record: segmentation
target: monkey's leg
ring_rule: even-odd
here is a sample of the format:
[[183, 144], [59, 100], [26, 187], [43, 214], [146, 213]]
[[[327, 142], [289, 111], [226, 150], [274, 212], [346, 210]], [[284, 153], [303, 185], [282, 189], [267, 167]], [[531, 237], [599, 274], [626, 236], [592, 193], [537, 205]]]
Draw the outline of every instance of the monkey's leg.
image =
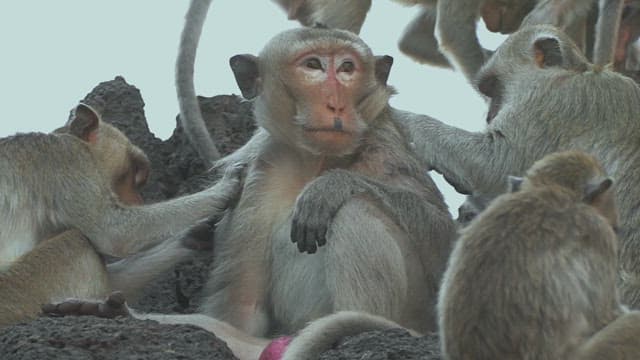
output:
[[435, 7], [432, 6], [428, 7], [426, 6], [417, 16], [414, 20], [412, 20], [406, 28], [399, 43], [399, 47], [401, 51], [419, 63], [423, 63], [446, 68], [452, 67], [446, 58], [438, 49], [438, 44], [434, 34], [437, 13]]
[[113, 290], [123, 292], [125, 297], [129, 302], [133, 301], [140, 295], [139, 291], [154, 279], [172, 268], [179, 263], [189, 258], [194, 255], [195, 251], [187, 247], [188, 245], [201, 246], [196, 242], [200, 239], [190, 239], [190, 231], [200, 231], [202, 226], [207, 226], [206, 222], [198, 224], [182, 233], [164, 241], [164, 242], [150, 249], [122, 259], [107, 265], [111, 285]]
[[28, 253], [19, 258], [7, 271], [0, 273], [0, 327], [35, 317], [40, 312], [42, 304], [72, 297], [87, 298], [101, 298], [110, 292], [109, 281], [103, 261], [86, 238], [78, 230], [69, 230], [55, 237], [44, 241]]
[[236, 209], [217, 226], [216, 234], [214, 266], [204, 291], [206, 295], [200, 308], [200, 312], [229, 323], [239, 329], [252, 335], [261, 336], [265, 335], [269, 325], [267, 313], [265, 309], [265, 301], [269, 270], [268, 248], [270, 243], [268, 230], [272, 225], [260, 222], [269, 216], [260, 212], [259, 207], [251, 206], [245, 206], [247, 202], [253, 204], [255, 199], [247, 201], [242, 200]]
[[445, 1], [438, 1], [437, 8], [437, 17], [435, 34], [438, 41], [440, 52], [445, 55], [450, 62], [457, 70], [462, 72], [469, 82], [473, 83], [475, 76], [485, 61], [485, 56], [476, 34], [476, 22], [480, 0], [447, 0]]
[[412, 256], [407, 257], [408, 250], [406, 234], [372, 203], [363, 199], [351, 199], [339, 210], [329, 228], [327, 235], [327, 245], [319, 248], [317, 254], [309, 255], [300, 253], [288, 241], [289, 226], [284, 226], [275, 237], [273, 275], [271, 298], [275, 321], [282, 325], [285, 333], [300, 329], [308, 321], [339, 310], [360, 310], [405, 323], [403, 317], [410, 284], [407, 271], [419, 265]]
[[580, 349], [575, 359], [586, 360], [596, 360], [601, 359], [618, 360], [637, 359], [640, 355], [640, 311], [633, 311], [622, 315], [607, 325], [588, 340]]

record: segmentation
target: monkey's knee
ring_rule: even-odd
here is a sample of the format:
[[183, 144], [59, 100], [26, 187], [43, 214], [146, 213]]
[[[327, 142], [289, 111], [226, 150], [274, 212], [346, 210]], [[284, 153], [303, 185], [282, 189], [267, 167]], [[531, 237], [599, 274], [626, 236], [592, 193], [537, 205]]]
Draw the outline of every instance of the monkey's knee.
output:
[[356, 199], [346, 204], [338, 213], [328, 232], [328, 240], [327, 263], [332, 265], [326, 269], [327, 285], [334, 297], [335, 310], [357, 309], [396, 319], [405, 301], [408, 288], [408, 278], [406, 270], [406, 254], [403, 248], [408, 236], [385, 214], [374, 204], [368, 201]]

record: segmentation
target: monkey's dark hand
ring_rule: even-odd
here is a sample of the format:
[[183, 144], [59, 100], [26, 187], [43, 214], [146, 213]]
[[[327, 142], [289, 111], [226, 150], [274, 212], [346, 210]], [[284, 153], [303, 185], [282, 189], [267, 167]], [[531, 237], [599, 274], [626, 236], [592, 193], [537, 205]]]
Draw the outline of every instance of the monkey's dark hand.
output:
[[331, 170], [307, 184], [298, 197], [293, 211], [291, 231], [291, 241], [296, 243], [300, 252], [316, 253], [318, 247], [326, 244], [327, 232], [332, 221], [339, 209], [355, 194], [364, 190], [364, 186], [358, 180], [357, 175], [346, 170]]
[[56, 317], [67, 316], [84, 316], [89, 315], [107, 318], [114, 318], [120, 316], [129, 316], [130, 314], [125, 302], [125, 298], [122, 292], [116, 291], [109, 295], [104, 302], [100, 302], [78, 299], [70, 299], [59, 303], [51, 304], [46, 304], [42, 306], [42, 314], [45, 316], [52, 316]]

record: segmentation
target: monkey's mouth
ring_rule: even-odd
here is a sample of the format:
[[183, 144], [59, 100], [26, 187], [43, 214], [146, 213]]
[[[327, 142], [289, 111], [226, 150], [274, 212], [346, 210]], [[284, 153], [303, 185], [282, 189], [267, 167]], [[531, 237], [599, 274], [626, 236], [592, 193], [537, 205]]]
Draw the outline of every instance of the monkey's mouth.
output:
[[328, 127], [306, 127], [307, 126], [303, 127], [304, 131], [312, 133], [338, 133], [349, 134], [349, 132], [341, 129], [337, 129]]
[[342, 134], [349, 135], [351, 131], [349, 131], [344, 128], [343, 120], [337, 117], [333, 119], [333, 124], [330, 126], [315, 126], [303, 125], [302, 127], [305, 132], [316, 133], [327, 133]]

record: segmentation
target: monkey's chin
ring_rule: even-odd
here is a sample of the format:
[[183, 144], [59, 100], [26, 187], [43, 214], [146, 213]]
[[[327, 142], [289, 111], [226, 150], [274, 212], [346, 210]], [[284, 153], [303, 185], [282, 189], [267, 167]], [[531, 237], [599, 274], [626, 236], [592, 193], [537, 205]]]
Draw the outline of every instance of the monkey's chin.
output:
[[343, 131], [305, 131], [306, 145], [305, 147], [311, 152], [317, 155], [340, 156], [348, 155], [354, 152], [358, 146], [357, 136], [349, 132]]

